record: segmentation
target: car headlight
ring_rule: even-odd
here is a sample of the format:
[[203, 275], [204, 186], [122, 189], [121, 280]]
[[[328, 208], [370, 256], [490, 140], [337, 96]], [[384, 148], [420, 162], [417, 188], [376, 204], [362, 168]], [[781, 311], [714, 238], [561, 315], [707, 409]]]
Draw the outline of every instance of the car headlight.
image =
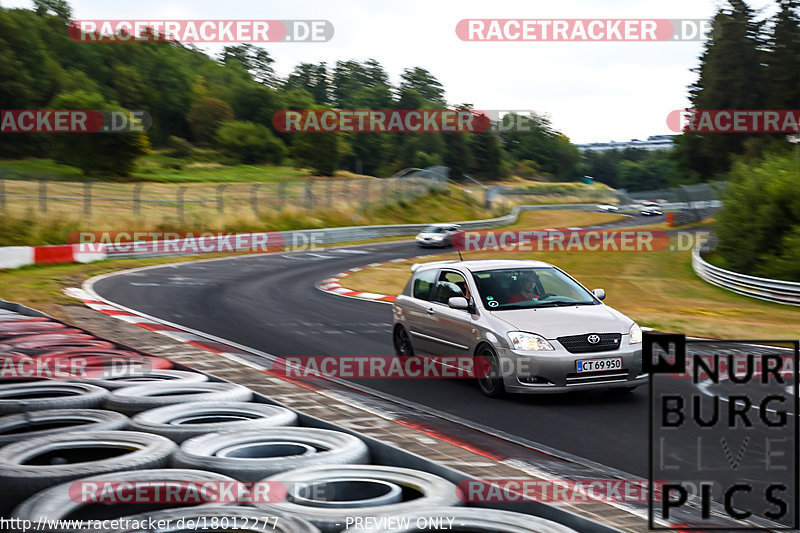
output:
[[514, 331], [506, 333], [511, 342], [513, 349], [524, 351], [550, 351], [554, 350], [553, 346], [544, 338], [542, 336], [525, 332]]
[[629, 331], [629, 340], [630, 344], [637, 344], [642, 342], [642, 331], [640, 327], [635, 323], [631, 327]]

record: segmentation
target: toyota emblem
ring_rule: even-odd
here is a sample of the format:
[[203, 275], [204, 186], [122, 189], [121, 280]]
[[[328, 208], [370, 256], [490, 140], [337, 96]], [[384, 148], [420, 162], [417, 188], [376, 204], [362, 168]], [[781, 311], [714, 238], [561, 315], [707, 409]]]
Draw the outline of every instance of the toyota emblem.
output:
[[596, 334], [592, 334], [587, 337], [587, 342], [590, 344], [598, 344], [600, 341], [600, 336]]

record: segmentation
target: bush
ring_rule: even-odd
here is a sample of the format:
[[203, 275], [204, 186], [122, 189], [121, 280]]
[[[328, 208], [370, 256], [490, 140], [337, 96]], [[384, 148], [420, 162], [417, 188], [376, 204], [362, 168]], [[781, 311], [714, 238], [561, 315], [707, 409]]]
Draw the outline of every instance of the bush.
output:
[[542, 174], [536, 163], [527, 159], [526, 159], [515, 162], [511, 170], [512, 174], [524, 179], [530, 180], [534, 180]]
[[192, 156], [194, 152], [193, 146], [186, 139], [175, 136], [170, 136], [167, 141], [166, 145], [168, 149], [166, 153], [169, 157], [182, 158], [187, 158]]
[[735, 164], [730, 174], [731, 181], [723, 201], [723, 207], [718, 215], [715, 227], [719, 240], [718, 252], [730, 269], [745, 274], [796, 281], [800, 281], [800, 212], [796, 209], [800, 202], [800, 162], [794, 156], [770, 154], [757, 163], [747, 164], [740, 162]]
[[284, 158], [286, 150], [282, 142], [265, 126], [249, 122], [239, 121], [224, 122], [218, 130], [216, 136], [216, 143], [223, 154], [242, 163], [265, 163], [280, 164]]
[[292, 155], [298, 163], [306, 165], [319, 175], [332, 176], [337, 169], [340, 161], [346, 154], [349, 148], [341, 132], [322, 133], [300, 132], [295, 134], [292, 150]]
[[[128, 176], [133, 169], [137, 158], [149, 151], [149, 143], [145, 132], [140, 131], [127, 133], [106, 133], [52, 134], [51, 157], [58, 162], [80, 168], [87, 176]], [[54, 109], [71, 110], [103, 110], [126, 111], [120, 107], [106, 102], [100, 94], [83, 91], [58, 94], [51, 103], [50, 107]]]
[[202, 98], [193, 104], [187, 116], [188, 121], [195, 141], [202, 143], [212, 143], [218, 129], [223, 123], [234, 119], [234, 113], [232, 107], [224, 101], [214, 98]]

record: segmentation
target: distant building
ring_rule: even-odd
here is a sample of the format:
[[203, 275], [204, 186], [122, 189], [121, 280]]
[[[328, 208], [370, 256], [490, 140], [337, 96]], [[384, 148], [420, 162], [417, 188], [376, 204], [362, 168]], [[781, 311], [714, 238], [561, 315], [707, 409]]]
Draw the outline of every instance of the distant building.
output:
[[613, 141], [602, 143], [602, 142], [579, 144], [576, 145], [580, 152], [595, 151], [624, 150], [629, 148], [653, 151], [654, 150], [667, 150], [674, 147], [674, 139], [677, 135], [668, 134], [666, 135], [657, 135], [651, 136], [646, 140], [633, 139], [630, 141]]

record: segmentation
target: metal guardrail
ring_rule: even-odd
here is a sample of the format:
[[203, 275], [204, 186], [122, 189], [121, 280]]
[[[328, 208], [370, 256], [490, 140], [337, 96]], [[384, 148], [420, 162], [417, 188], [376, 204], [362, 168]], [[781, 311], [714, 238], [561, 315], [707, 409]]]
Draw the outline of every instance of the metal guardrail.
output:
[[[415, 235], [430, 224], [420, 224], [358, 226], [263, 233], [244, 234], [240, 242], [228, 237], [205, 237], [202, 244], [209, 247], [216, 243], [216, 239], [227, 239], [232, 247], [225, 251], [250, 251], [252, 242], [272, 242], [268, 236], [280, 235], [283, 243], [313, 243], [319, 245], [324, 245], [367, 240], [385, 237], [397, 237]], [[547, 205], [515, 206], [508, 215], [491, 219], [458, 222], [464, 230], [487, 229], [515, 223], [521, 211], [564, 209], [593, 209], [595, 204], [563, 204], [561, 205]], [[142, 252], [131, 252], [131, 243], [114, 244], [105, 244], [107, 256], [113, 258], [184, 255], [187, 253], [158, 252], [154, 253]], [[170, 249], [170, 246], [162, 246], [168, 241], [148, 241], [140, 244], [148, 244], [158, 250]], [[201, 244], [198, 239], [186, 239], [178, 242], [196, 240], [195, 250]], [[184, 249], [183, 245], [175, 247]]]
[[728, 290], [750, 297], [777, 303], [800, 306], [800, 283], [762, 278], [738, 273], [712, 265], [702, 258], [702, 252], [707, 250], [707, 242], [702, 245], [694, 248], [692, 252], [692, 267], [696, 274], [705, 281]]

